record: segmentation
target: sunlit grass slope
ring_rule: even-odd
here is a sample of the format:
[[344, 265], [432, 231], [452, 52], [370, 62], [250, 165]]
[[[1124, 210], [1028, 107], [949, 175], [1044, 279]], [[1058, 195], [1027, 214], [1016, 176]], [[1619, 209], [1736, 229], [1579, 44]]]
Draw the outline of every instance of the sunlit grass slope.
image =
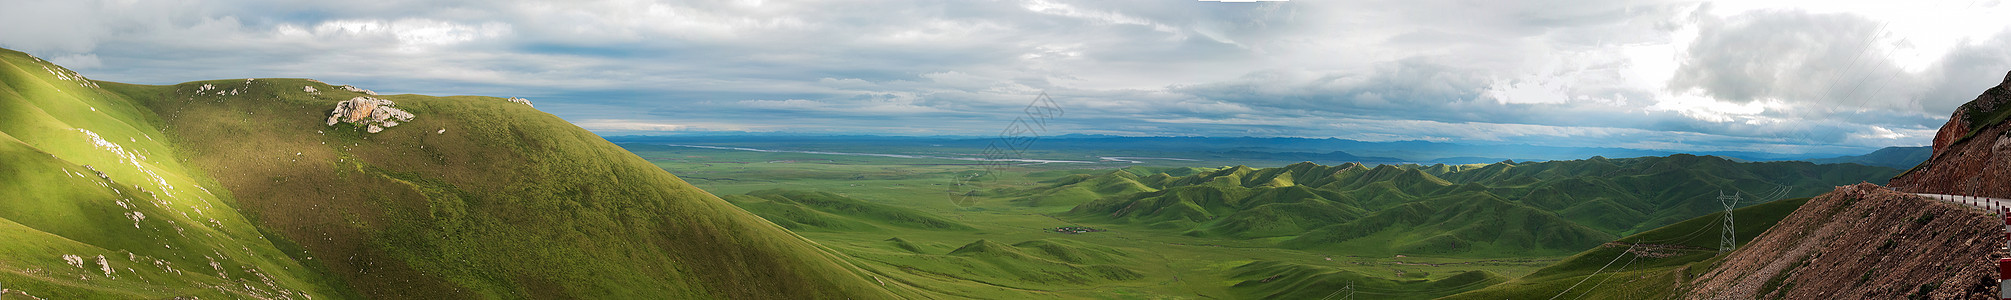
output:
[[190, 165], [152, 112], [123, 95], [107, 92], [69, 70], [19, 52], [0, 50], [0, 242], [0, 284], [32, 296], [53, 299], [206, 297], [213, 298], [337, 298], [354, 295], [329, 276], [316, 272], [315, 262], [295, 262], [285, 240], [262, 231], [237, 210], [238, 204], [203, 169]]
[[974, 230], [970, 226], [912, 209], [874, 203], [826, 192], [814, 192], [776, 189], [751, 192], [744, 195], [728, 195], [724, 199], [770, 221], [796, 231], [839, 231], [843, 232], [882, 231], [879, 226], [890, 226], [929, 230]]
[[[947, 285], [926, 287], [954, 297], [1012, 299], [1047, 296], [1051, 291], [1090, 288], [1107, 285], [1133, 284], [1147, 276], [1131, 266], [1143, 262], [1132, 250], [1121, 250], [1106, 246], [1058, 238], [1033, 240], [1009, 244], [997, 241], [979, 239], [947, 251], [913, 245], [904, 239], [888, 239], [886, 247], [878, 249], [854, 249], [851, 254], [865, 261], [886, 265], [899, 266], [900, 270], [892, 279], [928, 282], [955, 282]], [[967, 287], [957, 287], [971, 282], [1004, 290], [980, 292], [966, 292]]]
[[[910, 288], [876, 283], [829, 250], [726, 203], [586, 131], [529, 106], [491, 97], [382, 95], [418, 118], [374, 135], [348, 123], [329, 127], [322, 122], [336, 102], [363, 95], [305, 79], [231, 79], [156, 86], [65, 80], [41, 69], [47, 64], [9, 50], [0, 88], [0, 165], [0, 234], [31, 242], [0, 245], [0, 277], [8, 287], [37, 294], [138, 298], [232, 294], [266, 297], [291, 291], [321, 298], [889, 298], [914, 294]], [[114, 268], [133, 268], [105, 276], [95, 270], [97, 255], [107, 256]], [[69, 265], [63, 253], [89, 257], [84, 269]], [[100, 179], [82, 165], [105, 171], [111, 179]], [[137, 222], [125, 212], [144, 213], [146, 218]]]

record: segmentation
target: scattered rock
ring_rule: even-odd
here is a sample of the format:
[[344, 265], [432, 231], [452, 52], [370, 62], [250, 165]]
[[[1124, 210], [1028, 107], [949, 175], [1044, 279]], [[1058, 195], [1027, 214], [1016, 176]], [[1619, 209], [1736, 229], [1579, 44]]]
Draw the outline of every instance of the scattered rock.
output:
[[141, 228], [139, 223], [146, 218], [144, 214], [140, 212], [136, 211], [132, 211], [125, 214], [125, 215], [134, 222], [134, 226], [136, 229]]
[[370, 90], [358, 88], [351, 85], [342, 85], [337, 87], [347, 91], [355, 92], [373, 96], [378, 95], [376, 92]]
[[523, 104], [527, 106], [534, 106], [528, 99], [516, 97], [512, 97], [507, 99], [510, 102]]
[[444, 134], [445, 130], [444, 128], [437, 131], [436, 134]]
[[309, 86], [303, 86], [303, 92], [318, 95], [321, 93], [318, 90], [313, 87]]
[[82, 86], [97, 88], [98, 85], [86, 78], [70, 70], [58, 66], [52, 70], [49, 66], [42, 66], [45, 70], [54, 75], [61, 80], [66, 80], [76, 82]]
[[83, 268], [84, 266], [84, 260], [81, 256], [69, 254], [64, 254], [66, 255], [62, 255], [62, 259], [68, 264], [74, 267]]
[[93, 171], [97, 176], [102, 178], [103, 179], [108, 179], [108, 177], [104, 172], [96, 170], [95, 168], [90, 165], [83, 165], [84, 168], [88, 170]]
[[102, 254], [97, 257], [97, 262], [100, 266], [100, 268], [104, 274], [104, 275], [109, 277], [113, 275], [113, 270], [112, 266], [110, 266], [108, 261]]
[[397, 126], [402, 122], [408, 122], [415, 116], [392, 106], [396, 104], [389, 100], [366, 97], [355, 97], [350, 100], [340, 101], [325, 123], [331, 126], [345, 122], [366, 126], [366, 131], [370, 133], [380, 132], [385, 128]]

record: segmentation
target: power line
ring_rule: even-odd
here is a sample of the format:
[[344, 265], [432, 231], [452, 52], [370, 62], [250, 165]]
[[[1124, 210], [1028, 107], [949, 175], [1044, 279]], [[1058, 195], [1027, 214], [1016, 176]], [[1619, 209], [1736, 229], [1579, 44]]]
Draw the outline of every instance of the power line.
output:
[[1777, 201], [1786, 197], [1791, 191], [1793, 187], [1776, 183], [1777, 187], [1768, 191], [1767, 193], [1750, 201], [1741, 201], [1740, 204], [1753, 203], [1763, 203]]
[[1593, 286], [1588, 288], [1586, 292], [1582, 293], [1578, 296], [1573, 298], [1573, 300], [1579, 299], [1584, 297], [1603, 284], [1624, 272], [1625, 268], [1629, 266], [1640, 258], [1641, 256], [1637, 254], [1632, 258], [1630, 258], [1629, 262], [1625, 264], [1613, 274], [1609, 274], [1607, 278], [1601, 281]]
[[1348, 292], [1348, 294], [1342, 298], [1343, 300], [1351, 298], [1354, 293], [1354, 288], [1352, 283], [1350, 281], [1345, 287], [1330, 294], [1320, 299], [1325, 300], [1332, 298], [1337, 295], [1344, 291]]
[[1599, 270], [1595, 270], [1591, 276], [1586, 276], [1576, 284], [1571, 284], [1571, 288], [1566, 288], [1561, 292], [1557, 292], [1557, 296], [1550, 296], [1550, 300], [1557, 300], [1558, 296], [1563, 296], [1575, 288], [1579, 288], [1579, 284], [1583, 284], [1585, 284], [1585, 280], [1593, 280], [1593, 276], [1598, 276], [1603, 272], [1607, 272], [1608, 266], [1613, 266], [1613, 262], [1621, 262], [1621, 256], [1623, 256], [1627, 256], [1627, 254], [1633, 254], [1633, 251], [1640, 246], [1628, 246], [1624, 253], [1622, 251], [1620, 256], [1613, 256], [1613, 260], [1609, 260], [1606, 266], [1599, 266]]
[[1700, 226], [1694, 231], [1684, 235], [1672, 238], [1648, 241], [1650, 240], [1637, 240], [1632, 244], [1661, 244], [1666, 242], [1681, 241], [1686, 241], [1697, 236], [1701, 233], [1710, 228], [1707, 226]]

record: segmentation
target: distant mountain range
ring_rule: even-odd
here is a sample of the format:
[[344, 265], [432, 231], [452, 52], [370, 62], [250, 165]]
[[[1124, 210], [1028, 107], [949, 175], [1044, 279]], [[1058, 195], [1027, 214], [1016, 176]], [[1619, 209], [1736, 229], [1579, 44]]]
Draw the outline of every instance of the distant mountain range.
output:
[[1932, 155], [1932, 148], [1928, 146], [1918, 147], [1887, 147], [1868, 154], [1817, 159], [1809, 159], [1803, 160], [1820, 164], [1853, 163], [1871, 166], [1889, 167], [1902, 170], [1909, 169], [1929, 159]]

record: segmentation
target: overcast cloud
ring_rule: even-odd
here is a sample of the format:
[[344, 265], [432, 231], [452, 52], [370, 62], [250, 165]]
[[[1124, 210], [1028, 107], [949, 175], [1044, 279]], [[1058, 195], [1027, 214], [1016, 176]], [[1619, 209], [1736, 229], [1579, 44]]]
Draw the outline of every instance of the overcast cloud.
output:
[[1047, 92], [1068, 114], [1049, 126], [1051, 134], [1337, 137], [1364, 140], [1421, 140], [1693, 150], [1848, 153], [1883, 147], [1925, 145], [1954, 108], [2002, 80], [2011, 64], [2011, 10], [1998, 0], [1844, 3], [1833, 1], [1740, 1], [1736, 2], [1568, 0], [1528, 1], [1312, 1], [1233, 3], [1197, 1], [467, 1], [453, 0], [382, 2], [176, 0], [0, 1], [0, 45], [62, 63], [93, 79], [158, 84], [217, 78], [298, 77], [358, 85], [382, 92], [529, 97], [545, 110], [603, 135], [719, 131], [924, 135], [987, 135], [1003, 127], [1037, 94]]

